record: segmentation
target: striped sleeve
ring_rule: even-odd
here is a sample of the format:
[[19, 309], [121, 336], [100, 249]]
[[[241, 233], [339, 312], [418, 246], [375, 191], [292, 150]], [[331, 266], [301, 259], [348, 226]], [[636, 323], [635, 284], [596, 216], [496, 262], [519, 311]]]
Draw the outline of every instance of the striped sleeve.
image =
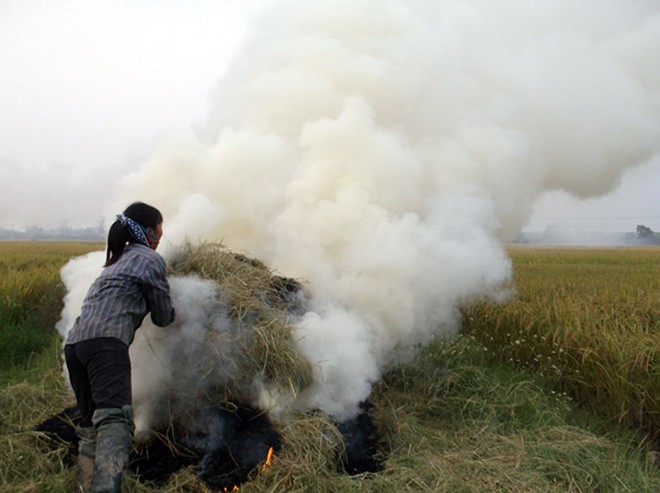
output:
[[171, 304], [170, 295], [170, 290], [166, 275], [166, 268], [164, 260], [159, 256], [152, 257], [151, 268], [147, 270], [143, 279], [147, 304], [153, 323], [159, 326], [164, 327], [171, 324], [174, 320], [174, 310]]

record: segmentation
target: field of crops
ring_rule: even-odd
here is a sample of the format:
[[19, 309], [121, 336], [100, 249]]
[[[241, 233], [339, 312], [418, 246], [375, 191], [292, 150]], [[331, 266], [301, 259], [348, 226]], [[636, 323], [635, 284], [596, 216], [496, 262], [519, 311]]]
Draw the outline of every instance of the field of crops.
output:
[[51, 344], [55, 335], [52, 327], [60, 312], [64, 289], [59, 277], [59, 270], [71, 257], [81, 255], [91, 251], [104, 249], [104, 245], [98, 243], [48, 242], [0, 242], [0, 328], [0, 371], [8, 371], [17, 366], [23, 365], [41, 350]]
[[512, 301], [503, 305], [491, 303], [476, 304], [466, 310], [465, 331], [473, 336], [493, 355], [504, 363], [544, 376], [548, 384], [569, 395], [581, 404], [616, 421], [629, 424], [646, 433], [656, 442], [660, 441], [660, 248], [560, 249], [517, 248], [509, 249], [514, 261], [516, 294]]
[[[372, 414], [380, 434], [383, 471], [351, 477], [338, 472], [332, 458], [338, 445], [331, 430], [315, 416], [292, 422], [285, 431], [285, 446], [268, 474], [258, 470], [240, 489], [245, 492], [367, 491], [558, 492], [660, 492], [660, 471], [657, 450], [660, 426], [660, 370], [658, 366], [660, 305], [660, 249], [544, 249], [514, 246], [510, 250], [515, 270], [515, 292], [507, 303], [478, 302], [465, 309], [464, 335], [452, 341], [436, 341], [408, 366], [392, 369], [374, 389]], [[41, 434], [31, 430], [35, 425], [73, 402], [61, 378], [60, 343], [53, 327], [61, 307], [62, 289], [57, 271], [71, 257], [104, 247], [99, 244], [51, 243], [0, 243], [0, 483], [3, 491], [71, 491], [74, 477], [65, 446], [55, 446]], [[174, 475], [166, 484], [154, 485], [129, 477], [129, 491], [148, 492], [210, 491], [188, 469]]]

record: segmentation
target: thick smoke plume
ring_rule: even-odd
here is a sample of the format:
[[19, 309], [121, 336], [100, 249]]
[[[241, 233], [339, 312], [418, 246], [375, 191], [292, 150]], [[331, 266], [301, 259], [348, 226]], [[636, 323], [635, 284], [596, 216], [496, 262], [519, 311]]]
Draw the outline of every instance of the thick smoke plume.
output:
[[[514, 237], [528, 220], [535, 200], [545, 190], [561, 188], [583, 197], [604, 194], [616, 185], [622, 172], [657, 153], [660, 138], [660, 7], [656, 1], [582, 0], [439, 0], [417, 1], [389, 0], [278, 1], [252, 22], [253, 33], [215, 93], [207, 124], [198, 134], [165, 135], [147, 163], [121, 181], [114, 213], [137, 198], [157, 205], [165, 214], [165, 233], [172, 246], [187, 238], [220, 241], [308, 284], [312, 297], [309, 311], [296, 326], [295, 340], [314, 367], [314, 385], [295, 399], [295, 406], [321, 409], [341, 419], [354, 415], [384, 370], [433, 337], [457, 334], [460, 305], [482, 296], [505, 296], [512, 269], [501, 242]], [[147, 421], [148, 408], [171, 390], [172, 380], [195, 382], [195, 375], [166, 375], [175, 350], [193, 352], [204, 337], [210, 297], [189, 279], [172, 283], [182, 317], [174, 329], [145, 328], [152, 345], [138, 341], [134, 348], [136, 401]], [[61, 326], [68, 325], [94, 272], [81, 276], [90, 260], [70, 264], [66, 273], [70, 296]], [[210, 325], [222, 326], [222, 316]]]

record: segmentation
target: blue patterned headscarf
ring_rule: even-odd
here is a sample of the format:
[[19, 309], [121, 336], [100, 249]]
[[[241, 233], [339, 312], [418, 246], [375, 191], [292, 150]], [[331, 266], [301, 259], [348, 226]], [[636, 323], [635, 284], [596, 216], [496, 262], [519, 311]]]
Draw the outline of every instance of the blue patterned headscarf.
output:
[[147, 236], [152, 237], [155, 241], [155, 237], [140, 224], [134, 220], [124, 214], [120, 214], [115, 217], [128, 231], [131, 236], [136, 242], [144, 245], [150, 247], [149, 240], [148, 242]]

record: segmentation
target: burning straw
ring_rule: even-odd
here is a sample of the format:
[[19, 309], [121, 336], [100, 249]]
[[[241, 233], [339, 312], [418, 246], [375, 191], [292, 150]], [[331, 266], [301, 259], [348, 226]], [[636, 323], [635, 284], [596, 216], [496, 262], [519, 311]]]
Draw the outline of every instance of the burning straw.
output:
[[282, 452], [274, 458], [273, 463], [270, 467], [264, 468], [252, 476], [251, 481], [241, 486], [241, 491], [251, 492], [258, 491], [295, 491], [302, 484], [307, 484], [310, 478], [320, 481], [335, 476], [337, 472], [337, 458], [344, 449], [344, 439], [331, 419], [321, 413], [309, 413], [295, 416], [281, 430], [283, 441]]
[[312, 382], [312, 372], [310, 364], [299, 352], [292, 337], [291, 321], [305, 312], [305, 294], [302, 285], [296, 280], [276, 275], [260, 261], [228, 250], [219, 244], [207, 244], [193, 245], [188, 243], [172, 256], [170, 272], [173, 276], [193, 275], [212, 281], [216, 284], [220, 303], [226, 307], [234, 335], [232, 342], [232, 364], [236, 367], [226, 389], [230, 396], [241, 396], [256, 383], [278, 393], [289, 393], [295, 396]]

